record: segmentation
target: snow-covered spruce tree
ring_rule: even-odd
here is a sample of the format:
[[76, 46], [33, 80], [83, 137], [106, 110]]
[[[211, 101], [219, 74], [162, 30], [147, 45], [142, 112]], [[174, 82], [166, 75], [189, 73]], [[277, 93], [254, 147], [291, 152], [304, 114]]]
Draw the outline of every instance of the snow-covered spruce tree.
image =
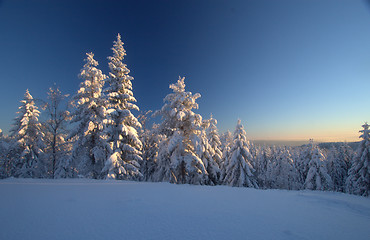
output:
[[284, 189], [294, 190], [299, 189], [299, 185], [297, 182], [298, 178], [298, 174], [294, 166], [294, 163], [292, 157], [288, 148], [284, 147], [278, 150], [276, 155], [274, 161], [270, 161], [269, 168], [271, 168], [269, 172], [269, 177], [271, 185], [270, 186], [271, 188]]
[[7, 139], [3, 134], [2, 130], [0, 128], [0, 179], [10, 177], [11, 175], [11, 164], [8, 158], [7, 154], [9, 147], [9, 145]]
[[115, 42], [114, 40], [113, 51], [113, 57], [108, 57], [110, 72], [107, 81], [108, 86], [105, 90], [108, 103], [108, 116], [109, 120], [107, 126], [108, 141], [111, 147], [111, 153], [106, 162], [102, 172], [105, 177], [111, 179], [123, 179], [136, 180], [142, 177], [140, 170], [140, 163], [142, 159], [141, 155], [142, 143], [139, 138], [138, 131], [141, 127], [141, 125], [136, 117], [132, 114], [131, 110], [139, 110], [138, 106], [135, 104], [136, 100], [133, 95], [132, 88], [132, 83], [133, 77], [129, 76], [130, 71], [123, 62], [126, 52], [123, 46], [119, 33]]
[[299, 152], [299, 156], [295, 162], [295, 166], [298, 172], [298, 179], [299, 183], [303, 186], [307, 177], [308, 172], [309, 168], [309, 163], [312, 158], [314, 147], [313, 139], [310, 139], [309, 143], [308, 144], [301, 147]]
[[152, 129], [146, 129], [140, 134], [140, 138], [143, 144], [142, 157], [143, 159], [141, 164], [141, 172], [143, 175], [143, 180], [146, 181], [156, 181], [155, 177], [154, 177], [156, 169], [157, 169], [157, 162], [159, 151], [159, 147], [161, 142], [163, 141], [164, 137], [163, 135], [158, 133], [158, 125], [154, 124]]
[[[157, 134], [162, 136], [162, 141], [159, 142], [159, 146], [158, 155], [156, 163], [156, 167], [154, 172], [152, 176], [153, 181], [160, 182], [175, 182], [176, 179], [172, 178], [174, 177], [172, 173], [171, 156], [169, 151], [168, 150], [168, 146], [169, 142], [167, 136], [167, 135], [163, 133], [167, 131], [166, 130], [162, 128], [160, 129], [161, 125], [158, 125], [157, 130]], [[172, 137], [173, 133], [172, 135], [168, 136]]]
[[348, 173], [350, 160], [352, 155], [351, 152], [351, 148], [346, 143], [342, 144], [337, 148], [333, 145], [328, 154], [327, 160], [327, 164], [328, 172], [331, 177], [333, 181], [334, 190], [340, 192], [344, 192], [345, 190], [345, 183], [347, 176]]
[[268, 182], [267, 175], [267, 169], [269, 165], [270, 161], [272, 161], [272, 151], [270, 147], [266, 145], [264, 145], [259, 152], [256, 159], [256, 167], [255, 167], [257, 179], [258, 179], [258, 184], [259, 188], [263, 188], [265, 189], [268, 187], [267, 182]]
[[211, 146], [207, 137], [206, 130], [207, 129], [209, 128], [210, 122], [209, 120], [203, 120], [202, 123], [201, 128], [198, 134], [193, 134], [192, 137], [192, 143], [194, 144], [195, 148], [195, 152], [200, 159], [201, 159], [208, 174], [209, 182], [205, 183], [209, 185], [214, 185], [218, 184], [220, 176], [220, 171], [219, 166], [215, 160], [213, 156], [215, 155], [215, 149]]
[[80, 87], [77, 93], [73, 98], [73, 103], [75, 108], [71, 115], [72, 115], [71, 123], [76, 123], [68, 138], [76, 138], [76, 139], [73, 145], [72, 156], [70, 163], [70, 170], [77, 166], [78, 174], [88, 178], [92, 178], [96, 179], [101, 178], [101, 171], [104, 165], [109, 149], [104, 132], [104, 125], [106, 117], [106, 104], [102, 95], [102, 88], [106, 77], [101, 70], [97, 69], [98, 63], [94, 58], [94, 53], [86, 53], [87, 57], [79, 75], [82, 80]]
[[297, 190], [302, 189], [302, 185], [299, 181], [299, 173], [297, 169], [296, 168], [294, 151], [292, 148], [288, 147], [285, 148], [286, 151], [283, 152], [282, 158], [284, 159], [284, 163], [287, 174], [286, 176], [288, 179], [289, 180], [285, 183], [289, 184], [287, 189], [292, 190]]
[[231, 144], [233, 141], [233, 137], [232, 133], [228, 130], [226, 132], [222, 134], [220, 139], [221, 143], [221, 148], [222, 152], [224, 150], [226, 146], [231, 145]]
[[198, 105], [195, 100], [200, 97], [200, 94], [193, 94], [185, 91], [185, 87], [184, 78], [179, 78], [178, 82], [169, 86], [174, 91], [163, 99], [165, 103], [161, 110], [156, 111], [155, 116], [162, 116], [162, 121], [158, 128], [160, 134], [162, 134], [167, 138], [160, 145], [157, 170], [155, 176], [157, 181], [169, 181], [173, 183], [186, 184], [205, 184], [209, 183], [208, 173], [202, 161], [196, 152], [193, 139], [201, 134], [202, 124], [202, 117], [198, 114], [194, 114], [193, 109], [198, 109]]
[[11, 136], [7, 136], [7, 141], [5, 145], [6, 147], [6, 151], [2, 154], [4, 154], [4, 158], [2, 164], [2, 166], [0, 166], [2, 169], [1, 171], [6, 174], [4, 175], [7, 177], [12, 177], [16, 176], [16, 172], [19, 166], [20, 161], [19, 160], [23, 151], [19, 144], [15, 139], [15, 137], [10, 135]]
[[[343, 159], [341, 160], [347, 165], [347, 169], [349, 170], [349, 169], [351, 166], [351, 161], [353, 158], [354, 154], [354, 150], [346, 142], [341, 144], [340, 145], [338, 149], [339, 159]], [[347, 172], [348, 175], [348, 171]]]
[[206, 131], [210, 146], [213, 150], [213, 154], [212, 157], [216, 163], [219, 165], [217, 166], [221, 166], [222, 162], [222, 155], [221, 144], [222, 146], [218, 132], [217, 124], [217, 120], [213, 118], [212, 114], [209, 120], [209, 125]]
[[10, 131], [14, 141], [13, 142], [10, 152], [12, 153], [14, 172], [13, 170], [14, 177], [37, 178], [45, 177], [46, 169], [43, 159], [43, 151], [44, 147], [43, 138], [43, 134], [41, 130], [41, 124], [38, 119], [40, 112], [36, 106], [33, 98], [27, 89], [18, 111], [18, 115], [14, 120], [13, 128]]
[[43, 124], [43, 126], [45, 137], [45, 158], [48, 163], [48, 169], [49, 177], [56, 178], [67, 177], [69, 170], [64, 168], [69, 164], [66, 163], [70, 157], [71, 146], [70, 142], [66, 141], [68, 135], [67, 124], [69, 120], [70, 113], [67, 109], [67, 103], [63, 107], [63, 102], [68, 95], [63, 95], [59, 89], [59, 88], [54, 85], [53, 87], [49, 88], [48, 95], [48, 99], [44, 104], [43, 109], [47, 116], [46, 120]]
[[280, 153], [280, 147], [274, 145], [269, 149], [271, 150], [268, 160], [267, 158], [266, 169], [263, 177], [265, 181], [264, 183], [264, 187], [267, 189], [271, 189], [274, 188], [274, 184], [276, 180], [276, 177], [274, 171], [274, 167], [276, 164], [277, 159]]
[[346, 183], [347, 188], [347, 192], [358, 195], [365, 196], [370, 196], [370, 133], [369, 126], [366, 122], [363, 126], [362, 124], [363, 130], [360, 130], [361, 134], [360, 138], [362, 138], [360, 145], [356, 153], [353, 158], [351, 168], [349, 169], [348, 176]]
[[256, 145], [252, 142], [248, 141], [248, 145], [247, 146], [252, 156], [252, 160], [251, 158], [250, 162], [252, 165], [255, 170], [256, 168], [256, 159], [259, 153], [260, 149], [260, 147]]
[[309, 167], [307, 175], [304, 186], [305, 189], [316, 190], [332, 190], [333, 188], [333, 183], [331, 178], [327, 171], [326, 165], [324, 161], [325, 161], [325, 158], [318, 146], [314, 146], [311, 159], [308, 165]]
[[249, 151], [248, 146], [249, 146], [248, 141], [246, 138], [246, 133], [239, 119], [234, 134], [234, 138], [233, 142], [230, 147], [230, 155], [228, 159], [226, 159], [225, 166], [225, 172], [226, 174], [223, 180], [224, 184], [231, 186], [246, 187], [258, 188], [257, 179], [255, 175], [255, 171], [250, 161], [252, 160], [252, 156]]
[[223, 135], [222, 133], [221, 140], [220, 138], [221, 143], [222, 159], [220, 164], [219, 165], [221, 173], [221, 178], [220, 176], [221, 182], [225, 177], [226, 173], [225, 168], [225, 164], [226, 160], [230, 157], [230, 147], [233, 141], [233, 138], [231, 133], [228, 129]]
[[152, 128], [147, 128], [147, 122], [149, 118], [152, 111], [147, 111], [146, 113], [139, 115], [138, 118], [142, 126], [141, 130], [139, 132], [140, 139], [143, 145], [142, 150], [142, 162], [140, 162], [140, 171], [143, 176], [142, 180], [147, 181], [155, 181], [154, 176], [155, 171], [157, 166], [157, 162], [159, 150], [159, 145], [163, 137], [164, 136], [158, 133], [158, 124], [153, 124]]

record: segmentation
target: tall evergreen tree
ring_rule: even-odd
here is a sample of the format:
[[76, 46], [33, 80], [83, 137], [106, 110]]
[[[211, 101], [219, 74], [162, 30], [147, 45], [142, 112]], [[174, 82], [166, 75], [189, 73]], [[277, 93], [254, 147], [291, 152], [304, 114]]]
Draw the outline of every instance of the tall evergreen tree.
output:
[[347, 192], [363, 196], [370, 196], [370, 131], [369, 126], [366, 122], [363, 126], [362, 124], [363, 129], [359, 131], [362, 133], [360, 136], [363, 140], [362, 140], [358, 149], [356, 153], [353, 158], [351, 168], [349, 169], [348, 178], [346, 183], [347, 187]]
[[106, 116], [106, 110], [104, 98], [102, 96], [102, 89], [106, 76], [97, 68], [98, 63], [94, 58], [94, 53], [87, 53], [86, 63], [81, 70], [79, 77], [83, 80], [77, 93], [73, 98], [73, 102], [76, 107], [72, 113], [72, 118], [71, 122], [77, 124], [73, 129], [69, 136], [69, 139], [75, 138], [72, 155], [72, 168], [77, 166], [78, 174], [90, 178], [96, 179], [101, 177], [101, 171], [104, 165], [109, 149], [104, 132], [104, 127]]
[[211, 145], [208, 138], [207, 137], [206, 131], [209, 127], [210, 123], [210, 120], [203, 120], [202, 123], [201, 127], [198, 132], [198, 134], [194, 134], [192, 138], [192, 141], [195, 147], [195, 152], [199, 157], [202, 161], [205, 168], [208, 174], [209, 181], [205, 184], [211, 185], [215, 185], [218, 184], [220, 176], [220, 170], [219, 166], [215, 160], [214, 155], [215, 157], [215, 150]]
[[223, 180], [226, 185], [242, 187], [247, 187], [258, 188], [257, 179], [255, 175], [255, 171], [251, 163], [252, 159], [252, 156], [249, 151], [248, 146], [249, 146], [248, 141], [246, 137], [246, 133], [242, 124], [239, 119], [234, 133], [234, 139], [232, 144], [230, 147], [230, 154], [229, 158], [225, 161], [225, 172], [226, 174], [224, 180]]
[[108, 57], [110, 72], [107, 81], [108, 85], [105, 91], [108, 103], [108, 116], [109, 120], [107, 126], [107, 131], [108, 138], [111, 148], [111, 153], [106, 162], [102, 173], [108, 178], [115, 179], [129, 179], [134, 180], [142, 177], [139, 164], [142, 160], [142, 143], [138, 135], [138, 130], [142, 127], [137, 118], [132, 114], [131, 110], [139, 110], [138, 106], [135, 104], [136, 100], [133, 95], [132, 89], [132, 83], [133, 77], [129, 76], [130, 71], [123, 62], [126, 52], [123, 46], [119, 33], [115, 42], [114, 40], [113, 51], [113, 56]]
[[176, 84], [171, 84], [170, 87], [174, 92], [167, 95], [164, 100], [165, 103], [163, 107], [155, 113], [155, 116], [162, 116], [162, 122], [159, 126], [159, 132], [166, 137], [166, 141], [161, 144], [158, 161], [158, 168], [156, 172], [156, 178], [160, 181], [168, 181], [176, 183], [201, 184], [207, 184], [209, 181], [208, 174], [202, 161], [196, 152], [194, 138], [198, 138], [201, 133], [202, 126], [202, 117], [198, 114], [194, 114], [193, 109], [198, 109], [198, 105], [195, 100], [200, 97], [200, 94], [193, 94], [185, 91], [185, 87], [184, 78], [179, 78]]
[[68, 135], [67, 124], [71, 115], [67, 109], [67, 105], [63, 106], [63, 102], [68, 95], [63, 95], [59, 89], [59, 88], [54, 85], [53, 87], [49, 88], [48, 95], [48, 101], [45, 102], [43, 108], [45, 111], [43, 112], [47, 114], [47, 118], [43, 125], [45, 137], [46, 147], [45, 151], [46, 159], [49, 163], [49, 174], [51, 178], [66, 177], [66, 173], [68, 170], [63, 168], [66, 164], [65, 162], [70, 158], [69, 154], [71, 149], [71, 144], [66, 139]]
[[46, 173], [46, 170], [43, 159], [43, 151], [44, 147], [43, 138], [44, 136], [41, 130], [41, 124], [38, 119], [40, 112], [36, 106], [33, 98], [27, 89], [18, 111], [18, 115], [14, 120], [13, 128], [11, 130], [11, 135], [14, 141], [12, 146], [11, 155], [12, 153], [14, 171], [13, 174], [17, 177], [26, 177], [37, 178], [44, 177]]

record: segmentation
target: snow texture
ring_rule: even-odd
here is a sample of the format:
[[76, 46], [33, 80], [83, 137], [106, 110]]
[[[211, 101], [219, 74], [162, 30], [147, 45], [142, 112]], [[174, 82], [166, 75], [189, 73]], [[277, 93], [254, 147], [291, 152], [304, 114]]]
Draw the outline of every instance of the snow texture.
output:
[[249, 188], [235, 188], [223, 186], [212, 186], [177, 185], [165, 183], [150, 183], [106, 180], [68, 179], [47, 180], [43, 179], [8, 179], [0, 181], [0, 210], [1, 214], [0, 223], [0, 238], [9, 240], [28, 239], [78, 240], [85, 239], [134, 239], [139, 240], [162, 239], [192, 240], [197, 239], [244, 239], [263, 240], [267, 239], [284, 240], [298, 240], [345, 239], [368, 240], [370, 235], [370, 199], [362, 197], [340, 193], [313, 191], [260, 190]]

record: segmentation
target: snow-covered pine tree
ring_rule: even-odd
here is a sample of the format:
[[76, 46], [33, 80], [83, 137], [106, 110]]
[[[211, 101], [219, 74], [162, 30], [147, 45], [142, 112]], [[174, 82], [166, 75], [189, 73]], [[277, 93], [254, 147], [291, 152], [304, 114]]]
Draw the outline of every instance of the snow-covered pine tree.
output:
[[333, 181], [334, 190], [340, 192], [344, 192], [345, 190], [345, 183], [347, 176], [349, 168], [349, 165], [351, 157], [351, 150], [347, 143], [343, 143], [345, 144], [341, 144], [338, 148], [333, 145], [328, 154], [327, 160], [327, 164], [328, 172], [331, 177]]
[[[167, 130], [163, 129], [160, 129], [161, 125], [158, 125], [157, 130], [157, 134], [162, 136], [162, 141], [159, 142], [159, 147], [158, 154], [155, 171], [154, 172], [152, 176], [153, 181], [160, 182], [175, 182], [175, 179], [173, 179], [171, 160], [171, 158], [170, 154], [168, 150], [168, 146], [169, 142], [167, 136], [164, 132]], [[172, 136], [171, 134], [170, 137]]]
[[5, 139], [7, 140], [6, 145], [5, 145], [7, 149], [4, 153], [4, 159], [1, 167], [4, 174], [5, 171], [6, 178], [7, 177], [14, 177], [16, 176], [16, 172], [19, 166], [19, 160], [23, 151], [18, 142], [16, 141], [14, 136], [10, 135]]
[[220, 170], [219, 166], [215, 160], [213, 156], [215, 155], [215, 149], [211, 146], [207, 137], [207, 135], [206, 131], [209, 127], [210, 123], [210, 120], [203, 120], [201, 127], [201, 128], [198, 134], [194, 134], [192, 138], [192, 143], [193, 143], [195, 147], [195, 151], [197, 155], [201, 159], [208, 174], [209, 181], [205, 184], [211, 185], [215, 185], [218, 184], [220, 176]]
[[195, 148], [193, 140], [195, 136], [198, 137], [201, 133], [202, 117], [198, 114], [194, 114], [193, 109], [198, 109], [198, 105], [195, 100], [200, 97], [200, 94], [193, 94], [185, 91], [185, 87], [184, 78], [179, 78], [178, 82], [169, 86], [174, 91], [163, 99], [165, 103], [161, 110], [156, 111], [155, 116], [162, 116], [162, 121], [158, 127], [159, 132], [165, 136], [166, 140], [160, 145], [160, 149], [158, 161], [158, 168], [155, 174], [157, 181], [169, 181], [174, 183], [189, 184], [205, 184], [209, 182], [208, 174], [202, 161], [197, 154]]
[[63, 107], [63, 102], [68, 95], [63, 95], [57, 86], [53, 85], [55, 86], [49, 88], [48, 95], [48, 101], [46, 101], [43, 107], [45, 114], [46, 112], [47, 118], [43, 124], [44, 128], [43, 126], [45, 137], [45, 146], [46, 144], [45, 153], [46, 157], [45, 158], [48, 162], [49, 176], [52, 178], [68, 177], [67, 171], [69, 170], [64, 168], [64, 166], [69, 164], [66, 163], [70, 157], [71, 146], [70, 142], [66, 141], [68, 134], [67, 125], [69, 118], [70, 113], [67, 109], [67, 103]]
[[78, 174], [88, 178], [92, 178], [96, 179], [101, 178], [101, 171], [104, 165], [109, 149], [104, 132], [104, 127], [106, 116], [106, 104], [102, 94], [102, 89], [106, 76], [97, 68], [98, 63], [94, 58], [94, 53], [86, 53], [87, 57], [84, 61], [86, 62], [81, 70], [79, 76], [82, 80], [80, 87], [77, 93], [73, 98], [73, 103], [75, 107], [74, 111], [72, 113], [72, 118], [71, 122], [77, 124], [71, 132], [68, 138], [77, 138], [73, 145], [72, 158], [70, 162], [71, 168], [77, 167]]
[[138, 106], [135, 104], [136, 100], [133, 95], [132, 89], [132, 83], [133, 77], [129, 76], [130, 71], [123, 62], [126, 52], [123, 46], [119, 33], [115, 42], [114, 40], [113, 51], [113, 56], [108, 57], [110, 72], [107, 81], [108, 85], [105, 91], [108, 103], [108, 114], [109, 120], [107, 126], [107, 131], [108, 138], [111, 148], [111, 153], [106, 162], [102, 172], [107, 178], [114, 179], [125, 179], [136, 180], [142, 177], [140, 170], [140, 163], [142, 159], [141, 155], [142, 143], [138, 135], [138, 130], [142, 127], [137, 118], [132, 114], [131, 110], [139, 110]]
[[296, 171], [292, 157], [288, 148], [286, 147], [281, 147], [277, 152], [277, 154], [274, 160], [270, 162], [269, 167], [272, 169], [269, 171], [270, 177], [271, 188], [284, 189], [288, 189], [288, 190], [300, 188], [297, 182], [298, 178], [298, 175]]
[[332, 190], [333, 188], [333, 183], [331, 178], [327, 171], [326, 165], [324, 161], [325, 161], [325, 158], [322, 152], [319, 148], [318, 146], [314, 146], [311, 159], [308, 164], [309, 169], [307, 175], [304, 186], [305, 189], [316, 190]]
[[14, 120], [13, 128], [10, 130], [11, 136], [14, 140], [10, 151], [14, 169], [13, 173], [15, 177], [36, 178], [44, 177], [46, 173], [46, 168], [43, 159], [43, 151], [44, 147], [43, 138], [43, 134], [41, 130], [41, 124], [38, 119], [40, 112], [36, 106], [33, 98], [27, 89], [18, 112], [17, 111], [18, 116]]
[[0, 128], [0, 179], [10, 177], [11, 175], [11, 164], [8, 158], [7, 154], [9, 147], [8, 140], [7, 142], [7, 137], [4, 136], [2, 131]]
[[147, 128], [147, 122], [149, 118], [152, 111], [148, 111], [143, 114], [139, 115], [138, 118], [142, 126], [142, 127], [139, 133], [140, 139], [143, 145], [142, 150], [142, 162], [140, 162], [140, 167], [141, 167], [140, 171], [143, 176], [142, 180], [147, 181], [155, 181], [154, 176], [155, 171], [157, 167], [157, 162], [159, 150], [159, 145], [163, 137], [164, 136], [158, 133], [158, 124], [153, 124], [152, 128]]
[[351, 168], [349, 169], [347, 181], [346, 182], [347, 192], [358, 195], [365, 196], [370, 196], [370, 131], [369, 126], [366, 122], [363, 126], [362, 124], [363, 129], [359, 131], [362, 133], [360, 136], [363, 140], [362, 140], [358, 149], [356, 153], [353, 158]]
[[163, 141], [164, 137], [163, 135], [158, 133], [158, 126], [157, 124], [153, 124], [153, 128], [151, 129], [145, 129], [141, 134], [140, 138], [143, 144], [142, 158], [143, 158], [141, 165], [141, 172], [143, 175], [143, 180], [146, 181], [156, 181], [155, 177], [154, 177], [157, 167], [157, 163], [160, 143]]
[[267, 175], [267, 169], [269, 165], [270, 161], [272, 161], [272, 151], [270, 146], [264, 145], [259, 152], [256, 159], [256, 169], [255, 167], [258, 184], [259, 188], [263, 188], [265, 189], [269, 187], [267, 183], [268, 182]]
[[228, 159], [226, 159], [225, 166], [225, 173], [224, 184], [231, 186], [246, 187], [258, 188], [257, 179], [255, 175], [255, 171], [250, 161], [252, 161], [252, 156], [249, 151], [248, 146], [249, 146], [248, 141], [246, 137], [246, 133], [242, 124], [239, 119], [234, 133], [234, 139], [232, 144], [230, 147], [230, 155]]
[[[351, 160], [353, 159], [354, 153], [353, 148], [349, 146], [349, 144], [345, 142], [345, 143], [340, 144], [339, 148], [338, 149], [339, 159], [343, 159], [341, 160], [347, 165], [346, 167], [349, 171], [349, 169], [351, 166]], [[349, 176], [347, 175], [346, 175], [347, 177]], [[347, 173], [348, 175], [348, 170]]]
[[222, 133], [221, 140], [220, 138], [221, 143], [222, 159], [220, 164], [219, 165], [221, 173], [221, 175], [220, 179], [222, 182], [226, 175], [225, 164], [226, 160], [230, 157], [230, 147], [233, 141], [233, 138], [231, 133], [228, 129], [223, 135]]
[[299, 156], [295, 162], [295, 166], [298, 172], [298, 179], [299, 183], [303, 186], [307, 177], [308, 172], [309, 168], [309, 163], [312, 158], [314, 147], [313, 139], [310, 139], [308, 144], [301, 147], [299, 152]]
[[288, 187], [287, 189], [292, 190], [297, 190], [302, 189], [302, 185], [299, 181], [299, 173], [297, 169], [296, 168], [294, 151], [293, 149], [289, 147], [285, 147], [285, 150], [282, 157], [284, 159], [284, 163], [287, 174], [286, 176], [288, 179], [286, 183], [287, 183]]
[[220, 139], [221, 143], [221, 148], [222, 152], [224, 150], [226, 146], [231, 145], [231, 144], [233, 141], [233, 137], [232, 133], [228, 130], [226, 132], [222, 134]]
[[252, 158], [250, 162], [252, 165], [255, 170], [256, 168], [256, 161], [258, 160], [256, 160], [258, 153], [259, 155], [260, 148], [257, 144], [256, 146], [253, 142], [248, 141], [248, 147], [250, 154], [251, 152]]
[[277, 171], [275, 171], [275, 167], [276, 167], [279, 156], [280, 155], [281, 147], [273, 145], [271, 149], [271, 157], [268, 162], [265, 174], [266, 181], [265, 184], [268, 189], [272, 189], [276, 188], [275, 184]]
[[221, 144], [222, 146], [218, 132], [217, 124], [217, 120], [213, 118], [212, 114], [209, 120], [209, 126], [206, 131], [210, 146], [213, 150], [214, 152], [212, 156], [212, 157], [216, 163], [219, 165], [217, 166], [221, 166], [222, 162], [222, 155]]

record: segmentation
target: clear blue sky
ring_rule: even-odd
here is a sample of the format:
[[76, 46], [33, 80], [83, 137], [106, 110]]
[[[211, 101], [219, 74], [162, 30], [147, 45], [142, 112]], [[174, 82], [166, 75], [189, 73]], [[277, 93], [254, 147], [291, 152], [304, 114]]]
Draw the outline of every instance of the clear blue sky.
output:
[[75, 94], [81, 81], [77, 76], [82, 67], [86, 52], [94, 52], [102, 70], [108, 74], [107, 57], [112, 55], [111, 48], [117, 33], [121, 33], [128, 54], [126, 61], [133, 77], [134, 94], [142, 110], [155, 110], [161, 108], [163, 99], [170, 91], [169, 84], [175, 82], [179, 75], [186, 77], [187, 90], [201, 93], [199, 113], [206, 119], [212, 113], [219, 123], [220, 131], [233, 130], [238, 118], [242, 120], [250, 139], [265, 139], [304, 140], [310, 138], [327, 141], [332, 140], [356, 140], [363, 121], [370, 121], [370, 1], [339, 0], [243, 1], [98, 1], [64, 1], [0, 0], [0, 128], [7, 131], [27, 87], [35, 98], [45, 98], [47, 90], [55, 82], [64, 93]]

